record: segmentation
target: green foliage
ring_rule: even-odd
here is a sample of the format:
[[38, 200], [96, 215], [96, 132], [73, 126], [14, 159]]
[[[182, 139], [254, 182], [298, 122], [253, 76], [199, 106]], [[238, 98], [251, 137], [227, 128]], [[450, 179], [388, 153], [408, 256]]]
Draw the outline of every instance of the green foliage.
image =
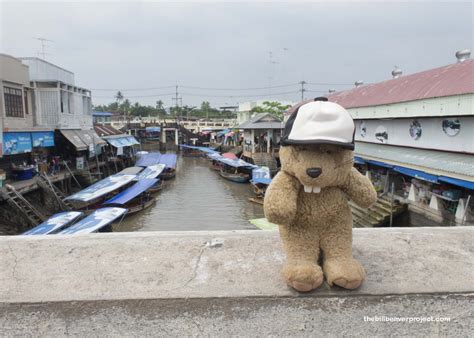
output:
[[157, 100], [155, 106], [149, 106], [141, 105], [138, 101], [132, 104], [129, 99], [126, 99], [121, 92], [118, 92], [115, 97], [116, 101], [105, 105], [98, 105], [94, 106], [94, 110], [101, 111], [109, 111], [114, 113], [118, 113], [122, 115], [142, 116], [171, 117], [191, 118], [191, 117], [203, 119], [210, 118], [236, 118], [236, 113], [229, 111], [221, 111], [212, 107], [208, 101], [203, 101], [199, 107], [190, 107], [186, 105], [181, 107], [171, 107], [169, 112], [165, 109], [163, 100]]
[[263, 106], [258, 106], [251, 109], [251, 112], [262, 113], [269, 113], [277, 117], [282, 120], [284, 116], [284, 112], [292, 106], [290, 105], [282, 105], [281, 103], [274, 101], [264, 101], [262, 105]]

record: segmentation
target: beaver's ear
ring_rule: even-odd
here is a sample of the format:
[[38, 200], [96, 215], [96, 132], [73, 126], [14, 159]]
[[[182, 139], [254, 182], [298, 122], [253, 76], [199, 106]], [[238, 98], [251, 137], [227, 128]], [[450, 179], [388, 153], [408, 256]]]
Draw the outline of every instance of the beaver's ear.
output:
[[297, 149], [293, 146], [282, 146], [281, 148], [280, 146], [279, 154], [282, 164], [290, 164], [294, 161], [296, 161], [296, 155]]

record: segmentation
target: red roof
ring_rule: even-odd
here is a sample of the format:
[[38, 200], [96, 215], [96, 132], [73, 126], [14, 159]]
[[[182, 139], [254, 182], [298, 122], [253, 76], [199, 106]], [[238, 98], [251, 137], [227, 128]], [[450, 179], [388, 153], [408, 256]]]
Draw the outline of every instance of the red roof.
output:
[[474, 60], [466, 60], [466, 61], [409, 75], [403, 76], [378, 83], [365, 85], [345, 91], [332, 94], [328, 96], [329, 101], [335, 102], [346, 108], [350, 108], [371, 106], [426, 99], [429, 98], [441, 97], [471, 93], [474, 93]]

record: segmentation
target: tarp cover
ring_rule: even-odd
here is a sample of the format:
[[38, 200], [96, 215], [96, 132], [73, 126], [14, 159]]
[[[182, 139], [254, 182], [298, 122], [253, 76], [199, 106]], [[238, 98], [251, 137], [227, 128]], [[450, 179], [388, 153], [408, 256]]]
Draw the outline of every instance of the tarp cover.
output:
[[233, 160], [222, 157], [220, 158], [216, 158], [216, 160], [220, 161], [220, 162], [235, 168], [243, 167], [254, 168], [258, 168], [258, 166], [252, 164], [242, 160], [241, 159]]
[[115, 174], [99, 181], [92, 185], [72, 195], [67, 197], [66, 199], [71, 200], [75, 200], [85, 202], [87, 202], [95, 199], [113, 191], [127, 184], [133, 180], [137, 175], [119, 174]]
[[135, 180], [137, 180], [155, 178], [159, 176], [165, 168], [165, 164], [156, 164], [158, 165], [154, 165], [146, 167], [140, 174], [138, 174]]
[[190, 149], [195, 149], [201, 151], [205, 153], [211, 154], [212, 153], [217, 153], [214, 149], [206, 147], [194, 146], [182, 144], [180, 146], [181, 148]]
[[250, 181], [254, 184], [260, 184], [269, 185], [272, 181], [272, 179], [271, 178], [267, 178], [259, 177], [260, 178], [255, 178]]
[[159, 161], [162, 154], [159, 152], [152, 152], [145, 154], [141, 154], [135, 164], [136, 166], [147, 167], [153, 165], [159, 164], [160, 162]]
[[133, 185], [127, 189], [116, 195], [112, 198], [103, 203], [104, 205], [109, 204], [119, 204], [123, 205], [130, 201], [147, 190], [158, 182], [160, 180], [154, 179], [143, 179], [138, 181]]
[[268, 167], [264, 166], [252, 170], [252, 180], [254, 180], [258, 178], [266, 178], [270, 179], [271, 177], [270, 169]]
[[143, 169], [143, 167], [136, 166], [134, 167], [130, 167], [126, 168], [119, 172], [119, 174], [125, 174], [138, 175]]
[[166, 168], [176, 168], [177, 156], [176, 154], [162, 154], [159, 160], [160, 165], [161, 164], [165, 164]]
[[35, 227], [23, 233], [23, 235], [40, 235], [51, 234], [59, 231], [83, 215], [83, 212], [72, 211], [66, 212], [58, 213], [50, 217], [49, 219]]
[[90, 233], [95, 232], [111, 223], [120, 217], [124, 216], [128, 209], [123, 208], [113, 207], [107, 207], [99, 209], [94, 212], [89, 216], [85, 218], [68, 228], [58, 233], [61, 234], [77, 234]]
[[119, 147], [131, 146], [135, 145], [140, 144], [135, 138], [134, 136], [129, 136], [123, 135], [123, 136], [116, 137], [118, 136], [108, 137], [105, 138], [108, 143], [114, 147], [118, 148]]

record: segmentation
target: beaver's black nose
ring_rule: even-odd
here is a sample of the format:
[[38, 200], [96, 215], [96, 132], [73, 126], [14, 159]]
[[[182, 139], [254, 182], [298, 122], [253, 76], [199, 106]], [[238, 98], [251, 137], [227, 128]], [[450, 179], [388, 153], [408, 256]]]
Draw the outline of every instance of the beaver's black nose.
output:
[[322, 173], [322, 169], [320, 168], [308, 168], [306, 171], [307, 175], [313, 178], [317, 178]]

